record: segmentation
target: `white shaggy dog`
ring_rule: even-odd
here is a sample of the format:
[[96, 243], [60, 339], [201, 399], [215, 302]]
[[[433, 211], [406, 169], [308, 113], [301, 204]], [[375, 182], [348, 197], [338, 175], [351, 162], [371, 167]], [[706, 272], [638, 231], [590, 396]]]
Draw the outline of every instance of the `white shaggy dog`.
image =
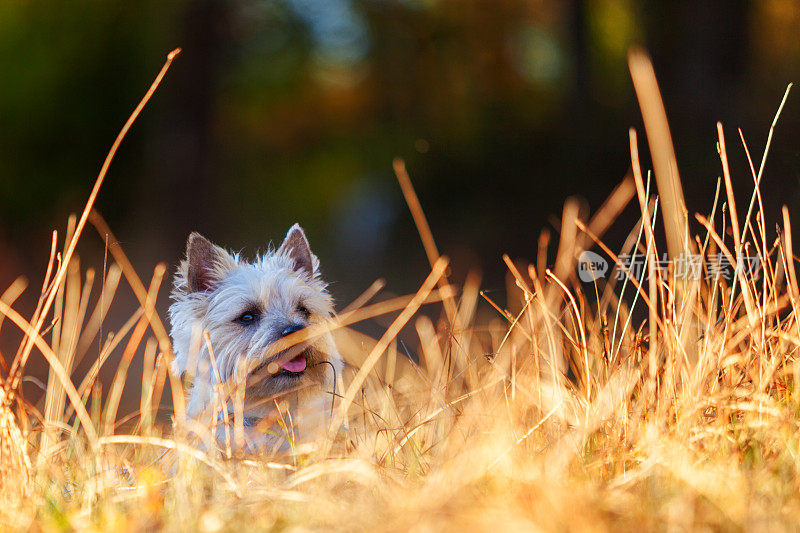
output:
[[[343, 364], [329, 332], [306, 340], [306, 327], [323, 323], [333, 315], [332, 300], [320, 276], [318, 258], [312, 254], [303, 230], [296, 223], [288, 232], [282, 246], [248, 262], [194, 233], [188, 238], [186, 256], [176, 273], [169, 314], [175, 356], [175, 371], [192, 381], [187, 410], [189, 416], [205, 424], [217, 425], [216, 438], [220, 444], [244, 437], [244, 448], [250, 451], [283, 447], [294, 436], [312, 434], [323, 427], [331, 408], [335, 384]], [[219, 401], [225, 394], [226, 385], [229, 392], [227, 401]], [[236, 432], [236, 413], [241, 421]], [[299, 345], [291, 339], [303, 340]]]

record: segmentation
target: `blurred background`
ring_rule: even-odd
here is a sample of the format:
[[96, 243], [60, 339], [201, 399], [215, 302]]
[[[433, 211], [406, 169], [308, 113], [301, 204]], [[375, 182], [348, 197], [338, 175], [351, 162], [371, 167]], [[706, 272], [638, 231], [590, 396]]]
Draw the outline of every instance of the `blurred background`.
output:
[[[304, 226], [340, 307], [381, 276], [394, 294], [414, 291], [427, 273], [427, 261], [391, 167], [394, 156], [404, 157], [441, 252], [451, 255], [455, 280], [477, 267], [489, 291], [504, 288], [502, 252], [517, 258], [535, 259], [538, 234], [558, 219], [565, 198], [578, 195], [594, 210], [629, 170], [628, 127], [643, 129], [626, 64], [626, 51], [633, 42], [643, 45], [652, 56], [670, 120], [690, 212], [710, 210], [720, 165], [716, 150], [716, 120], [725, 125], [737, 192], [748, 199], [753, 186], [735, 127], [741, 127], [756, 159], [760, 159], [768, 130], [787, 83], [800, 80], [800, 2], [791, 0], [701, 0], [677, 3], [648, 0], [561, 1], [543, 0], [227, 0], [107, 2], [82, 0], [2, 1], [0, 13], [0, 277], [4, 289], [20, 273], [33, 283], [22, 308], [31, 307], [44, 274], [52, 229], [64, 230], [67, 214], [81, 210], [110, 144], [173, 47], [184, 50], [126, 139], [111, 168], [97, 205], [141, 274], [147, 280], [157, 261], [175, 266], [193, 229], [228, 247], [250, 253], [280, 240], [295, 220]], [[800, 93], [790, 97], [776, 132], [763, 186], [769, 228], [784, 202], [797, 214], [800, 207]], [[84, 263], [102, 267], [103, 241], [88, 227], [79, 250]], [[637, 220], [633, 210], [608, 237], [612, 246]], [[160, 310], [169, 303], [162, 292]]]

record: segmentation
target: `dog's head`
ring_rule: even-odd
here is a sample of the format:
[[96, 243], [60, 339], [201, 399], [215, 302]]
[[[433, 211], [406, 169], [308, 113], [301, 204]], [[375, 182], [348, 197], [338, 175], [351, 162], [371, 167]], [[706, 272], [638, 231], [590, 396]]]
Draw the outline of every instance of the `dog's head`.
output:
[[189, 236], [185, 258], [176, 275], [170, 310], [176, 371], [181, 374], [188, 371], [194, 376], [205, 374], [211, 383], [222, 381], [247, 378], [247, 401], [279, 396], [282, 392], [313, 386], [329, 386], [331, 372], [327, 364], [339, 362], [330, 335], [321, 335], [289, 348], [285, 340], [302, 338], [307, 327], [326, 321], [333, 313], [332, 301], [325, 284], [320, 278], [318, 260], [312, 253], [303, 230], [296, 223], [288, 232], [281, 246], [250, 262], [212, 243], [196, 232]]

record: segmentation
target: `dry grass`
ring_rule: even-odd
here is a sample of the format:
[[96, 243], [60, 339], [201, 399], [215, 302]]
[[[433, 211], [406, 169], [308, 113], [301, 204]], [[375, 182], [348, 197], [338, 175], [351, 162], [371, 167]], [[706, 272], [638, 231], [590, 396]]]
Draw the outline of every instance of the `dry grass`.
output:
[[[745, 219], [737, 219], [722, 127], [718, 139], [723, 178], [710, 213], [688, 217], [654, 75], [645, 54], [633, 51], [630, 62], [654, 158], [658, 196], [639, 168], [637, 134], [631, 131], [632, 173], [590, 220], [580, 221], [576, 202], [567, 201], [562, 218], [557, 256], [549, 262], [542, 245], [535, 266], [506, 261], [512, 286], [505, 309], [481, 293], [479, 277], [472, 275], [458, 291], [447, 282], [445, 268], [401, 160], [394, 164], [433, 268], [416, 296], [369, 304], [382, 285], [375, 284], [332, 323], [343, 354], [351, 365], [333, 413], [331, 437], [319, 443], [297, 443], [290, 455], [235, 458], [186, 437], [181, 384], [166, 371], [171, 355], [164, 328], [152, 305], [166, 271], [159, 265], [146, 288], [92, 206], [107, 169], [106, 163], [82, 217], [71, 220], [61, 254], [56, 234], [39, 306], [29, 321], [14, 311], [12, 304], [23, 288], [19, 281], [0, 297], [0, 317], [27, 333], [11, 366], [3, 371], [0, 393], [0, 520], [16, 529], [53, 530], [75, 529], [276, 530], [296, 528], [352, 530], [529, 529], [557, 530], [664, 529], [792, 529], [800, 522], [799, 463], [800, 366], [795, 353], [800, 345], [799, 291], [792, 252], [792, 230], [786, 209], [778, 235], [766, 231], [759, 189], [767, 145], [759, 171], [751, 164], [755, 190]], [[627, 275], [584, 285], [576, 277], [576, 257], [595, 243], [616, 258], [600, 237], [635, 195], [642, 213], [619, 253], [635, 250], [649, 258], [647, 284]], [[94, 343], [123, 276], [141, 303], [126, 324], [104, 340], [99, 358], [86, 377], [70, 378], [76, 365]], [[74, 247], [87, 220], [93, 222], [108, 243], [114, 263], [103, 273], [99, 297], [92, 298], [94, 273], [82, 275]], [[28, 356], [45, 356], [51, 367], [42, 413], [16, 395]], [[702, 276], [694, 281], [656, 267], [661, 220], [666, 220], [669, 254], [696, 253], [702, 255]], [[737, 255], [760, 255], [761, 278], [741, 274], [731, 281], [713, 270], [719, 252], [735, 263]], [[380, 340], [368, 338], [347, 327], [353, 322], [388, 313], [397, 317]], [[398, 353], [396, 335], [403, 328], [413, 328], [419, 339], [419, 366]], [[108, 359], [119, 360], [115, 379], [104, 395], [96, 383], [97, 369]], [[156, 423], [163, 390], [169, 385], [174, 393], [172, 424]], [[144, 357], [140, 392], [125, 384], [132, 357]], [[140, 410], [120, 421], [117, 412], [123, 394], [139, 396]], [[416, 312], [421, 305], [440, 306], [442, 313], [436, 322]], [[703, 228], [691, 238], [689, 227]]]

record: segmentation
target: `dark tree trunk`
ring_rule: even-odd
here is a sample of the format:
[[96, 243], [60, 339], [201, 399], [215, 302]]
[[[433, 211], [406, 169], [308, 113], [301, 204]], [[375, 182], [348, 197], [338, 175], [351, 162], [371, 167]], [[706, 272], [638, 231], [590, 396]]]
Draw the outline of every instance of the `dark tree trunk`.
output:
[[142, 222], [153, 233], [147, 239], [153, 243], [146, 254], [156, 260], [174, 255], [174, 250], [182, 250], [182, 244], [191, 230], [204, 230], [203, 222], [214, 209], [213, 194], [217, 181], [213, 135], [213, 124], [219, 80], [225, 68], [225, 60], [231, 47], [229, 27], [233, 3], [215, 0], [189, 2], [182, 17], [181, 33], [177, 43], [183, 50], [162, 87], [165, 95], [146, 153], [146, 174], [142, 193], [143, 199]]

